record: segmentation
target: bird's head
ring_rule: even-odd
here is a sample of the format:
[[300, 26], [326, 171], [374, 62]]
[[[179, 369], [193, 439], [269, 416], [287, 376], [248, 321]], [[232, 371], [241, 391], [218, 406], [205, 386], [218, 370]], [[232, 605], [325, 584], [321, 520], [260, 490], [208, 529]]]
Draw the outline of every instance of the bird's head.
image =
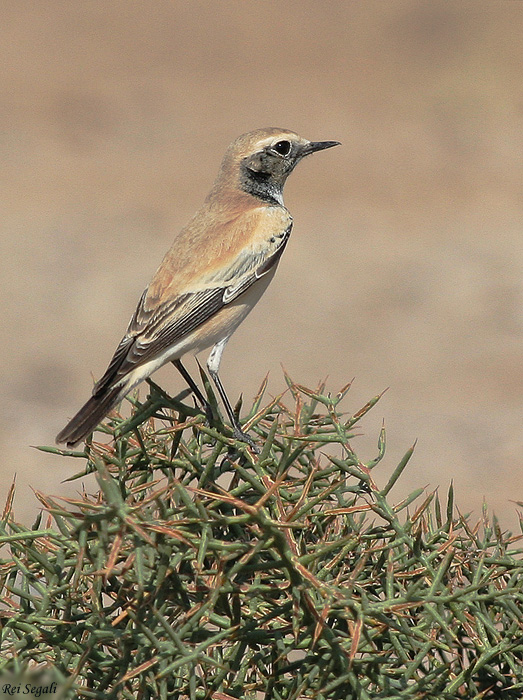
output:
[[276, 128], [266, 128], [247, 133], [236, 139], [229, 147], [223, 160], [221, 173], [230, 183], [234, 182], [240, 189], [266, 201], [282, 203], [282, 190], [288, 176], [302, 158], [315, 152], [339, 145], [338, 141], [308, 141], [292, 131]]

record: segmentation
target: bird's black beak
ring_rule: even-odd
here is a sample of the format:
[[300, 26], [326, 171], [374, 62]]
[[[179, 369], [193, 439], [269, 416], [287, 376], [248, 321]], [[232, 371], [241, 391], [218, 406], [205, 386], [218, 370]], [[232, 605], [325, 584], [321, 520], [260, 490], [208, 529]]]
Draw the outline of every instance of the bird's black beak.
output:
[[311, 142], [307, 143], [304, 147], [302, 147], [300, 155], [304, 156], [339, 145], [342, 145], [337, 141], [321, 141], [317, 142]]

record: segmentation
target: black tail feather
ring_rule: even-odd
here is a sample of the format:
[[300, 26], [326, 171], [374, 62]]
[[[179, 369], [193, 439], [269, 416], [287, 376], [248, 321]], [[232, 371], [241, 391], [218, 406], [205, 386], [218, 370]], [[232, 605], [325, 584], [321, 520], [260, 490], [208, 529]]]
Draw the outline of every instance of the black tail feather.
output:
[[73, 447], [94, 431], [97, 426], [102, 420], [128, 391], [122, 390], [122, 386], [117, 386], [108, 389], [100, 395], [92, 396], [56, 437], [56, 443], [66, 443], [68, 447]]

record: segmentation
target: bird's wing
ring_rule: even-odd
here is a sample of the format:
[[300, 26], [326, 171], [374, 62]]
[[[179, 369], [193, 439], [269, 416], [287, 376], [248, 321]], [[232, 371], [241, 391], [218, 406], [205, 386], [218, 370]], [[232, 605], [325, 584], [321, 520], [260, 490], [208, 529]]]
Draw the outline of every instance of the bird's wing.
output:
[[272, 237], [266, 247], [255, 252], [243, 252], [225, 269], [220, 272], [220, 283], [211, 280], [205, 288], [193, 292], [187, 291], [153, 306], [147, 304], [147, 289], [142, 295], [136, 311], [131, 320], [126, 334], [117, 348], [106, 372], [93, 389], [93, 394], [97, 395], [113, 385], [132, 370], [158, 356], [211, 318], [221, 309], [234, 301], [276, 265], [284, 250], [291, 232], [292, 222], [280, 235]]

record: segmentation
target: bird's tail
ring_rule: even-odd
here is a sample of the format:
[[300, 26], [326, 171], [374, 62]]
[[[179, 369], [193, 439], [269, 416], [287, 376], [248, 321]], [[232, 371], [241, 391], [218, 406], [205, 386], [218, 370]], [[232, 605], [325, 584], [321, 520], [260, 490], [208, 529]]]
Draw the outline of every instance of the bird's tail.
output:
[[97, 395], [93, 395], [55, 438], [57, 443], [65, 443], [70, 448], [76, 445], [92, 432], [112, 408], [124, 397], [128, 390], [120, 385], [111, 387]]

